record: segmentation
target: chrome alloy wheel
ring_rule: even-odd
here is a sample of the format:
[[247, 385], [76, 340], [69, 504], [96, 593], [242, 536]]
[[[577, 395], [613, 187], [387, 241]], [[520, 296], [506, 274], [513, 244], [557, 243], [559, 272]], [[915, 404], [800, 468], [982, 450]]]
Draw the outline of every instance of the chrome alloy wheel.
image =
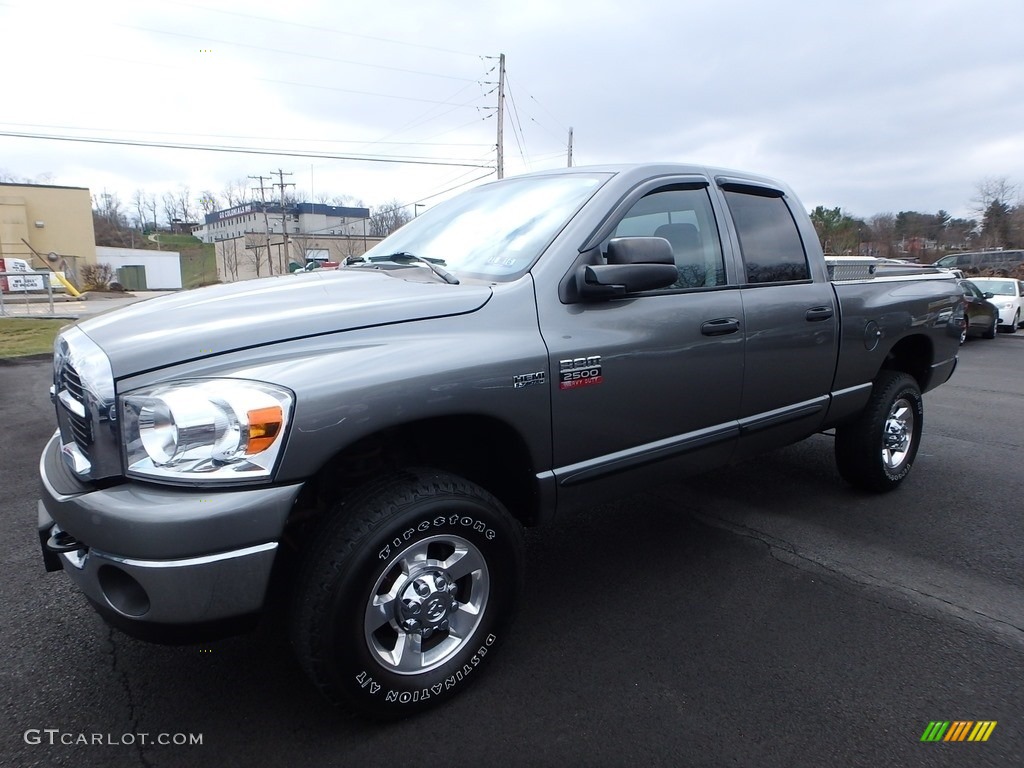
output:
[[896, 470], [905, 461], [910, 451], [914, 432], [915, 418], [913, 406], [907, 399], [901, 398], [894, 403], [884, 425], [882, 453], [882, 461], [889, 470]]
[[369, 650], [382, 666], [394, 673], [407, 675], [423, 673], [444, 664], [470, 641], [484, 614], [490, 589], [489, 573], [484, 556], [472, 543], [457, 535], [438, 535], [416, 542], [400, 552], [377, 581], [370, 595], [364, 615], [364, 634]]

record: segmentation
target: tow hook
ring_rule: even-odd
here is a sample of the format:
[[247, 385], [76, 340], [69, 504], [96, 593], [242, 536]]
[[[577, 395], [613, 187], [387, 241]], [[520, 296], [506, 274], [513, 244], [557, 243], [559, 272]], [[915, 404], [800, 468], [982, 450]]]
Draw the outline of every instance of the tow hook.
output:
[[46, 540], [46, 547], [53, 552], [61, 553], [75, 551], [84, 548], [84, 545], [77, 540], [67, 532], [61, 530], [57, 530]]

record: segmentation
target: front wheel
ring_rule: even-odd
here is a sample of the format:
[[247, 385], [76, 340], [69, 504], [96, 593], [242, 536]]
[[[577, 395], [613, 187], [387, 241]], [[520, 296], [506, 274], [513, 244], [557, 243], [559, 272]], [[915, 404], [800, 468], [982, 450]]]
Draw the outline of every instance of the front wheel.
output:
[[842, 477], [852, 485], [875, 492], [883, 492], [895, 489], [909, 474], [918, 450], [923, 424], [923, 401], [919, 386], [909, 374], [893, 371], [882, 371], [875, 382], [868, 403], [856, 420], [837, 428], [835, 450], [838, 469]]
[[357, 491], [336, 507], [307, 558], [299, 578], [293, 604], [291, 634], [301, 665], [328, 699], [358, 713], [380, 719], [403, 717], [444, 702], [478, 678], [510, 626], [521, 590], [524, 543], [521, 528], [495, 497], [465, 479], [434, 470], [408, 470]]

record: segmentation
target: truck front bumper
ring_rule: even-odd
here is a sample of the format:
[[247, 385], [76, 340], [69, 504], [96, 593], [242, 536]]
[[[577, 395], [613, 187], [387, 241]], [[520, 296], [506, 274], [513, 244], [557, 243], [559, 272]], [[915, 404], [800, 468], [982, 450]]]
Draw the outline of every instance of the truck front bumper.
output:
[[188, 637], [188, 628], [202, 629], [229, 624], [230, 620], [253, 615], [262, 608], [280, 536], [302, 484], [244, 489], [193, 489], [128, 482], [107, 488], [94, 488], [81, 483], [67, 471], [59, 454], [59, 440], [54, 436], [44, 450], [40, 463], [42, 497], [38, 503], [38, 529], [48, 570], [63, 569], [98, 610], [112, 624], [144, 639], [177, 642]]

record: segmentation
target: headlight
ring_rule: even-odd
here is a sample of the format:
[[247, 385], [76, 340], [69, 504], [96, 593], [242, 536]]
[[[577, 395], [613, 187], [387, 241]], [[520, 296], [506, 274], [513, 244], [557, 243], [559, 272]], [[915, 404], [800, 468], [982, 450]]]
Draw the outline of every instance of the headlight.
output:
[[208, 379], [177, 382], [134, 391], [120, 397], [121, 425], [128, 475], [168, 480], [209, 482], [238, 481], [269, 477], [282, 447], [293, 401], [292, 393], [282, 388], [257, 382], [228, 379]]

